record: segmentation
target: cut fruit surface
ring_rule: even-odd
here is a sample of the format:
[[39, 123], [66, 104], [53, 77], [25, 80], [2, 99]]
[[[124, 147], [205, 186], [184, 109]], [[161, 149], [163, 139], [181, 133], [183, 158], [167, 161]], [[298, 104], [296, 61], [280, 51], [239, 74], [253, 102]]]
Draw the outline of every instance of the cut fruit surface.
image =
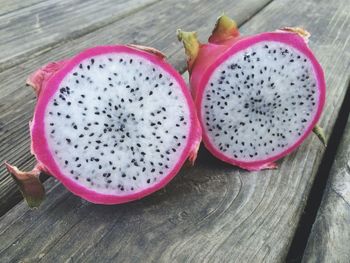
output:
[[[172, 179], [189, 157], [194, 161], [200, 140], [200, 130], [189, 91], [181, 77], [164, 59], [158, 52], [124, 46], [103, 46], [87, 50], [64, 63], [44, 81], [31, 81], [31, 83], [40, 83], [40, 93], [31, 127], [32, 149], [37, 159], [49, 172], [57, 178], [72, 192], [92, 202], [109, 204], [125, 202], [138, 199], [159, 189]], [[41, 72], [34, 74], [40, 80]]]
[[[290, 28], [286, 31], [269, 32], [245, 37], [239, 36], [235, 23], [221, 17], [218, 21], [208, 44], [192, 45], [184, 43], [185, 49], [198, 46], [199, 50], [185, 53], [197, 55], [189, 58], [190, 82], [203, 132], [203, 140], [207, 148], [217, 157], [222, 160], [249, 170], [255, 170], [277, 167], [273, 163], [293, 150], [302, 143], [315, 126], [321, 114], [325, 100], [325, 82], [322, 68], [308, 47], [306, 41], [307, 32], [303, 30], [303, 34], [298, 33], [303, 29], [294, 30]], [[180, 36], [190, 34], [180, 32]]]

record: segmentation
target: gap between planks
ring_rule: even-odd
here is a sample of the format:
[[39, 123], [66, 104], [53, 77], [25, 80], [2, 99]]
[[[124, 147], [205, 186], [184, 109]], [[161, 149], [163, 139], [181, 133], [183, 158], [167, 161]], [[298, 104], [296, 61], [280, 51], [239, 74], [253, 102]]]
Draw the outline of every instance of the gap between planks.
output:
[[300, 219], [287, 256], [287, 262], [300, 262], [303, 256], [311, 231], [313, 225], [316, 219], [327, 184], [330, 178], [330, 172], [337, 154], [340, 143], [345, 136], [344, 132], [349, 117], [350, 109], [350, 77], [347, 81], [348, 85], [347, 92], [343, 101], [340, 111], [329, 139], [327, 147], [316, 175], [309, 194], [307, 200], [304, 210]]

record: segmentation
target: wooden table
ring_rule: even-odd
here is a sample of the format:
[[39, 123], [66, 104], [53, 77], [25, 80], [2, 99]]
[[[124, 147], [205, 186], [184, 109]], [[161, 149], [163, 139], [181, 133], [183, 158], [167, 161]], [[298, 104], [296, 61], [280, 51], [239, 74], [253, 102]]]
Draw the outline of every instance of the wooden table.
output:
[[218, 15], [223, 11], [237, 21], [243, 35], [275, 29], [279, 27], [301, 25], [313, 34], [309, 43], [326, 71], [327, 91], [326, 106], [320, 124], [324, 127], [329, 143], [326, 151], [315, 136], [310, 136], [296, 151], [279, 162], [278, 170], [247, 172], [216, 161], [203, 148], [196, 166], [181, 173], [164, 189], [142, 200], [123, 205], [107, 206], [91, 204], [73, 195], [52, 178], [46, 179], [47, 198], [39, 210], [29, 210], [3, 166], [0, 173], [0, 262], [240, 262], [297, 262], [302, 259], [306, 262], [350, 262], [350, 122], [348, 118], [350, 103], [349, 85], [350, 63], [350, 5], [348, 0], [273, 0], [201, 0], [186, 1], [156, 0], [104, 0], [98, 1], [60, 0], [1, 0], [0, 12], [0, 161], [7, 160], [23, 169], [31, 169], [35, 161], [29, 151], [28, 122], [31, 118], [36, 96], [24, 83], [27, 76], [35, 69], [49, 61], [66, 58], [86, 48], [100, 44], [135, 43], [153, 46], [166, 54], [170, 62], [181, 72], [185, 73], [185, 54], [175, 35], [176, 29], [197, 30], [202, 41], [207, 38]]

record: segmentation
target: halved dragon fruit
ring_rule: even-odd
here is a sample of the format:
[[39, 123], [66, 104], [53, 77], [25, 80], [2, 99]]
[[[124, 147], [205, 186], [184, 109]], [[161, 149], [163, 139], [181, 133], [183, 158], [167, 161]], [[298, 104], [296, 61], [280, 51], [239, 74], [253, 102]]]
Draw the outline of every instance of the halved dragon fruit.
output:
[[322, 68], [310, 50], [307, 44], [309, 33], [300, 28], [285, 28], [281, 30], [244, 37], [240, 36], [234, 21], [223, 14], [218, 20], [214, 30], [207, 44], [199, 44], [195, 32], [188, 32], [178, 31], [179, 40], [182, 40], [188, 57], [188, 66], [190, 74], [190, 82], [195, 103], [203, 131], [203, 141], [209, 151], [218, 158], [224, 161], [248, 170], [257, 170], [276, 167], [275, 161], [288, 154], [301, 144], [314, 128], [320, 138], [324, 140], [322, 132], [316, 124], [321, 114], [325, 100], [325, 82]]
[[37, 206], [41, 199], [43, 191], [37, 178], [40, 172], [46, 172], [56, 177], [73, 193], [94, 203], [109, 204], [123, 203], [141, 198], [165, 186], [176, 174], [187, 159], [194, 163], [201, 138], [201, 132], [189, 91], [180, 75], [164, 60], [164, 55], [155, 49], [141, 46], [131, 45], [127, 46], [101, 46], [89, 49], [68, 60], [48, 64], [29, 77], [28, 82], [37, 91], [38, 99], [31, 125], [32, 151], [38, 161], [36, 168], [30, 172], [21, 172], [17, 168], [7, 164], [7, 168], [21, 186], [22, 192], [29, 200], [30, 205]]

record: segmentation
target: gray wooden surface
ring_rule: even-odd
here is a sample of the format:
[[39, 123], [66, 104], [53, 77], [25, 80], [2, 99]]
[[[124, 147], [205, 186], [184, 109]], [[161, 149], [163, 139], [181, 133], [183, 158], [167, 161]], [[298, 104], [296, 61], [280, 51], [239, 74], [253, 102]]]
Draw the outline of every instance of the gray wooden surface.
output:
[[18, 9], [6, 14], [0, 15], [0, 45], [2, 48], [0, 55], [0, 69], [5, 69], [9, 67], [20, 63], [26, 60], [35, 53], [39, 53], [45, 52], [53, 46], [85, 34], [107, 25], [132, 14], [146, 6], [156, 2], [158, 0], [131, 0], [127, 1], [121, 0], [101, 0], [97, 1], [93, 0], [62, 0], [58, 1], [54, 0], [46, 0], [33, 5]]
[[[249, 173], [219, 162], [203, 151], [195, 168], [184, 170], [164, 189], [144, 199], [124, 205], [112, 206], [93, 205], [74, 196], [60, 184], [51, 178], [45, 184], [48, 191], [47, 199], [39, 210], [29, 210], [23, 201], [10, 209], [17, 199], [12, 194], [14, 187], [5, 172], [1, 169], [0, 180], [1, 207], [8, 212], [0, 218], [0, 262], [30, 261], [57, 262], [71, 261], [76, 262], [108, 261], [119, 262], [283, 262], [324, 152], [323, 147], [314, 136], [310, 136], [299, 149], [281, 161], [277, 170]], [[144, 8], [134, 14], [102, 27], [90, 33], [52, 47], [46, 52], [36, 51], [21, 63], [0, 72], [1, 93], [0, 114], [0, 155], [23, 168], [29, 169], [34, 160], [29, 155], [27, 125], [32, 113], [35, 95], [23, 85], [25, 77], [35, 68], [48, 61], [69, 56], [86, 47], [101, 44], [134, 42], [154, 46], [167, 54], [171, 63], [183, 73], [185, 58], [181, 45], [175, 38], [175, 28], [180, 27], [187, 30], [197, 29], [204, 40], [209, 34], [216, 17], [223, 11], [237, 20], [244, 35], [273, 29], [277, 27], [302, 25], [312, 33], [310, 44], [325, 70], [328, 89], [326, 108], [320, 122], [328, 136], [331, 132], [348, 86], [350, 59], [350, 23], [349, 19], [350, 7], [347, 0], [295, 1], [290, 0], [258, 1], [176, 1], [164, 0]]]
[[331, 262], [348, 263], [350, 260], [350, 118], [349, 118], [334, 164], [331, 171], [326, 191], [325, 191], [322, 203], [320, 208], [310, 236], [303, 260], [305, 262]]
[[10, 13], [14, 11], [19, 10], [23, 8], [36, 5], [41, 3], [48, 0], [25, 0], [27, 1], [19, 0], [2, 0], [1, 3], [0, 15], [2, 15]]

